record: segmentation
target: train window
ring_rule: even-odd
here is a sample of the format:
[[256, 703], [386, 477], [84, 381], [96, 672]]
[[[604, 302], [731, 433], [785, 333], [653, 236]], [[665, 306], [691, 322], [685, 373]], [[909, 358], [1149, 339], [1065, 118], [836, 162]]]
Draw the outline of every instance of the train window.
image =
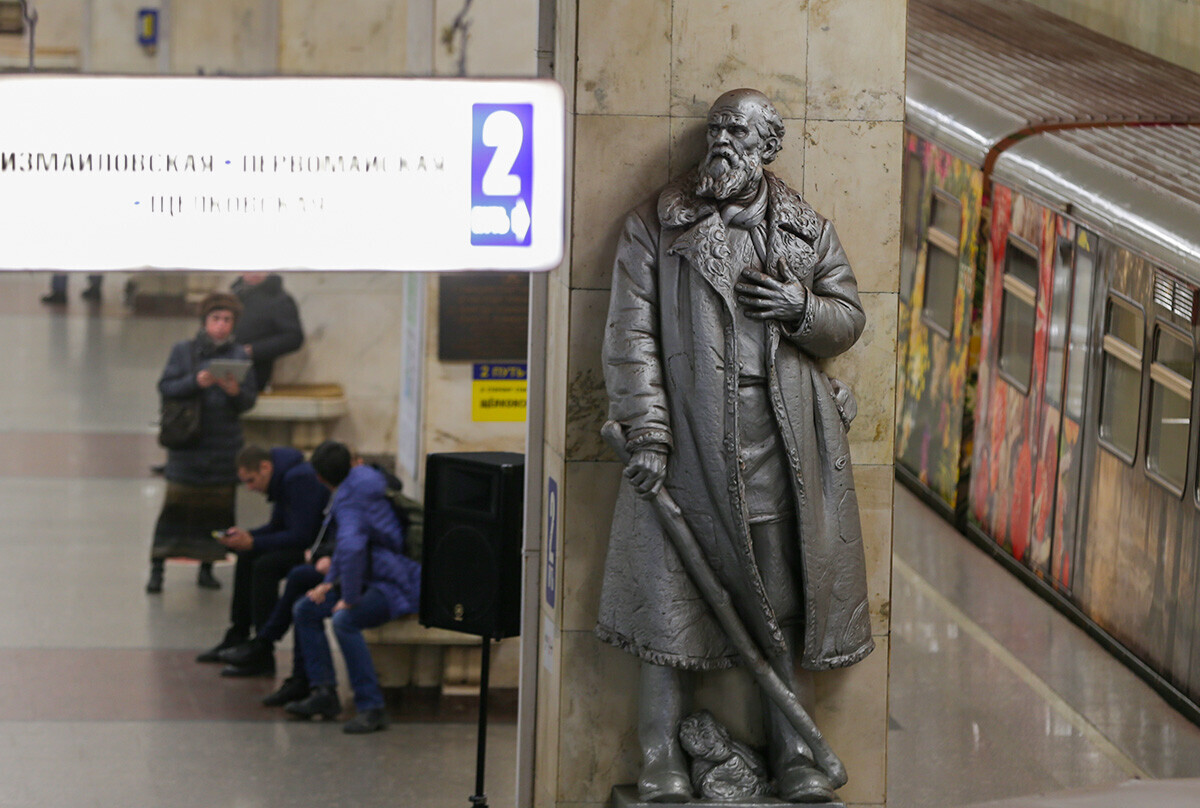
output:
[[962, 208], [958, 201], [939, 190], [935, 190], [931, 202], [930, 225], [927, 236], [928, 248], [924, 286], [924, 297], [922, 316], [924, 322], [947, 339], [951, 338], [954, 322], [954, 308], [957, 295], [959, 247]]
[[1165, 484], [1170, 490], [1181, 495], [1186, 478], [1192, 389], [1194, 347], [1190, 337], [1160, 325], [1156, 330], [1154, 345], [1154, 359], [1151, 365], [1150, 419], [1147, 440], [1147, 467], [1153, 478]]
[[1049, 344], [1048, 348], [1045, 393], [1046, 400], [1052, 406], [1061, 406], [1061, 399], [1067, 335], [1067, 327], [1071, 288], [1071, 264], [1073, 241], [1069, 238], [1058, 238], [1055, 256], [1051, 308], [1048, 335]]
[[999, 344], [999, 367], [1000, 375], [1024, 393], [1028, 393], [1031, 376], [1036, 318], [1038, 263], [1036, 252], [1023, 242], [1010, 238], [1007, 246], [1003, 282], [1003, 294]]
[[[1067, 416], [1078, 422], [1082, 419], [1088, 351], [1088, 340], [1090, 325], [1094, 262], [1093, 254], [1082, 247], [1075, 252], [1075, 271], [1070, 320], [1065, 409]], [[1086, 233], [1080, 232], [1081, 245], [1088, 242]]]
[[902, 240], [900, 274], [900, 297], [903, 302], [909, 303], [915, 278], [920, 238], [919, 234], [922, 193], [923, 167], [920, 152], [909, 152], [906, 158], [902, 180], [903, 189], [902, 226]]
[[959, 201], [937, 191], [932, 199], [930, 227], [950, 236], [956, 246], [960, 240], [962, 221], [962, 207]]
[[1107, 302], [1102, 350], [1104, 358], [1100, 408], [1100, 443], [1131, 464], [1136, 454], [1140, 415], [1141, 372], [1143, 337], [1143, 314], [1137, 305], [1112, 295]]

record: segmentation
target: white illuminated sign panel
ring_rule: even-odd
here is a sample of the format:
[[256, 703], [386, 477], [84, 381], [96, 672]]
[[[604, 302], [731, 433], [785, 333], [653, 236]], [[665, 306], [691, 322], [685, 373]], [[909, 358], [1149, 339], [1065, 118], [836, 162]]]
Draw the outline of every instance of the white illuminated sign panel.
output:
[[288, 269], [444, 271], [465, 269], [550, 270], [560, 263], [563, 249], [564, 114], [562, 89], [551, 81], [322, 78], [237, 78], [7, 76], [0, 81], [0, 269]]

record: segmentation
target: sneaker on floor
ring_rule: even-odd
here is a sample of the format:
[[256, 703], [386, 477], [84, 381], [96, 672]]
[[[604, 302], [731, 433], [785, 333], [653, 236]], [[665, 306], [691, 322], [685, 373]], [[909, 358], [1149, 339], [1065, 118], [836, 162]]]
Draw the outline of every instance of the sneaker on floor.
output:
[[377, 708], [361, 712], [343, 725], [343, 732], [349, 734], [365, 734], [383, 730], [387, 728], [388, 722], [385, 711], [381, 708]]

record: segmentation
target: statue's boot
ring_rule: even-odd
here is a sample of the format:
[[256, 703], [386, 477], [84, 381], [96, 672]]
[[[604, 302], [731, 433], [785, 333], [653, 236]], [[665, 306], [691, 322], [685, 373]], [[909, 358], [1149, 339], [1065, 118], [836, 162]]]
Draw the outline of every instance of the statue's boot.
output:
[[[780, 709], [765, 696], [763, 697], [771, 765], [775, 780], [776, 792], [780, 799], [795, 803], [819, 803], [832, 801], [836, 798], [834, 782], [815, 765], [811, 750]], [[797, 674], [789, 661], [782, 659], [772, 660], [773, 667], [793, 690], [802, 704], [811, 714], [813, 682], [809, 673], [803, 670]]]
[[693, 799], [687, 761], [678, 739], [678, 726], [684, 715], [685, 699], [680, 673], [677, 669], [643, 662], [641, 668], [638, 735], [643, 752], [643, 766], [638, 783], [639, 799], [648, 802], [687, 802]]
[[795, 803], [820, 803], [833, 801], [836, 796], [832, 781], [822, 772], [813, 766], [811, 761], [797, 759], [785, 767], [776, 775], [776, 786], [778, 795], [781, 799]]

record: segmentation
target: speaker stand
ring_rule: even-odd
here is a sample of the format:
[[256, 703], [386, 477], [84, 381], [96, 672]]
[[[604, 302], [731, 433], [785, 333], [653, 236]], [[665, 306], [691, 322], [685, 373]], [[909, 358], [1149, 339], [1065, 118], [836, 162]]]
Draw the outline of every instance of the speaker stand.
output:
[[490, 657], [491, 639], [485, 635], [482, 640], [481, 674], [479, 704], [478, 735], [475, 792], [469, 799], [473, 808], [488, 808], [487, 800], [484, 790], [484, 778], [486, 743]]

